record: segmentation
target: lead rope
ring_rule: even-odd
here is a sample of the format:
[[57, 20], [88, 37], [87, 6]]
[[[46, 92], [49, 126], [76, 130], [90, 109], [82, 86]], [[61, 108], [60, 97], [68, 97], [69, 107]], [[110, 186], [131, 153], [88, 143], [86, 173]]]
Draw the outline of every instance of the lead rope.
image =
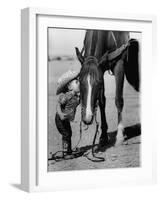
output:
[[98, 160], [91, 160], [94, 162], [104, 162], [105, 160], [105, 158], [98, 156], [95, 155], [95, 153], [94, 149], [95, 143], [97, 136], [98, 133], [99, 135], [99, 122], [97, 120], [97, 108], [95, 112], [95, 117], [96, 129], [95, 134], [93, 139], [92, 148], [92, 156]]
[[96, 125], [96, 129], [93, 140], [92, 145], [92, 154], [93, 158], [94, 158], [96, 159], [89, 158], [88, 155], [89, 153], [82, 155], [85, 157], [89, 160], [93, 162], [104, 162], [105, 160], [105, 158], [98, 156], [95, 155], [95, 149], [94, 151], [95, 143], [96, 139], [98, 134], [99, 134], [99, 122], [97, 120], [97, 110], [98, 104], [96, 107], [94, 116]]

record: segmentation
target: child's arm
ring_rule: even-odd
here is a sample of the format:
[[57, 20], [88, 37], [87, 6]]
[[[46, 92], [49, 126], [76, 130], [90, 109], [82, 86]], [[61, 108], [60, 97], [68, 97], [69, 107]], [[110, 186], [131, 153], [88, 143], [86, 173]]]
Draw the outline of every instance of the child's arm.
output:
[[61, 119], [62, 120], [66, 119], [66, 114], [62, 112], [61, 107], [59, 101], [57, 104], [56, 110], [57, 108], [57, 112]]
[[66, 102], [66, 99], [65, 94], [60, 94], [57, 101], [58, 103], [57, 102], [57, 107], [56, 107], [58, 115], [59, 115], [61, 120], [64, 120], [66, 118], [66, 114], [62, 112], [61, 107], [62, 104], [63, 106]]

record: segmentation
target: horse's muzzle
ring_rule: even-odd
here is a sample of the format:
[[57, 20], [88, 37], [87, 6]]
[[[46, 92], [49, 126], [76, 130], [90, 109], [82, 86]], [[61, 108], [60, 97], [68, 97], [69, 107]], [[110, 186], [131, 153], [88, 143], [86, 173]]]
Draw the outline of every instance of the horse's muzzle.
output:
[[83, 119], [84, 124], [88, 125], [92, 124], [93, 120], [93, 115], [87, 115], [89, 116], [84, 116]]

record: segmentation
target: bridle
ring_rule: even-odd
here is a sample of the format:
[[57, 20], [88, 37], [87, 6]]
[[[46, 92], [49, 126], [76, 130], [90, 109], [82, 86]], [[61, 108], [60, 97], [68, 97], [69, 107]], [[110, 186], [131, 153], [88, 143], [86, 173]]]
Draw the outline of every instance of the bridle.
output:
[[[97, 136], [99, 133], [99, 123], [97, 119], [98, 102], [98, 99], [97, 99], [94, 109], [94, 120], [96, 125], [95, 130], [95, 132], [92, 144], [92, 155], [94, 159], [89, 158], [88, 155], [89, 153], [82, 155], [88, 158], [90, 160], [94, 162], [102, 162], [106, 160], [102, 157], [99, 157], [95, 155], [94, 146], [95, 148], [95, 143]], [[76, 146], [76, 149], [79, 144], [81, 140], [82, 136], [82, 132], [83, 132], [82, 128], [83, 120], [83, 115], [84, 107], [82, 104], [81, 114], [81, 118], [79, 127], [80, 127], [79, 129], [80, 137], [78, 142]], [[84, 60], [84, 61], [83, 65], [90, 61], [94, 61], [98, 66], [98, 59], [94, 56], [90, 56], [88, 57]], [[88, 126], [87, 124], [87, 128], [83, 129], [86, 130], [88, 129]]]

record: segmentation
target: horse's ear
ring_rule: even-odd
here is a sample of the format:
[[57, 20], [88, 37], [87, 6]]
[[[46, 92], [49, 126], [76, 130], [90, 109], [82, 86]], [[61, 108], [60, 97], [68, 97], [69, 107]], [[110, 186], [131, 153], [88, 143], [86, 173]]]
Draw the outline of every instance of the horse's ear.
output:
[[81, 64], [83, 64], [84, 60], [83, 56], [82, 55], [77, 47], [75, 47], [75, 49], [77, 57]]

